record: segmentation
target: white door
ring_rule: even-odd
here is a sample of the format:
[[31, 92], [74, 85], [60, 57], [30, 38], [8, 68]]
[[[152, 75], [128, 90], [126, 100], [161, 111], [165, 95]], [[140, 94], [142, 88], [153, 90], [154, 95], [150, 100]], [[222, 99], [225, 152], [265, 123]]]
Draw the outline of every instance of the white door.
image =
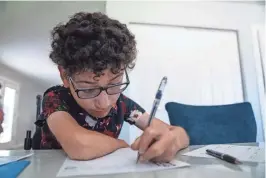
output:
[[266, 116], [266, 69], [265, 50], [265, 27], [261, 25], [256, 25], [252, 27], [253, 37], [253, 46], [254, 56], [256, 64], [256, 68], [258, 85], [258, 89], [259, 99], [261, 107], [261, 110], [262, 120], [261, 122], [263, 126], [263, 122], [264, 123], [264, 127], [263, 127], [265, 130]]
[[[135, 100], [149, 112], [150, 112], [156, 90], [163, 76], [168, 76], [168, 83], [159, 110], [155, 116], [169, 124], [169, 120], [164, 106], [166, 102], [174, 101], [187, 104], [202, 105], [212, 105], [236, 103], [249, 99], [252, 104], [258, 105], [258, 101], [254, 96], [254, 91], [249, 94], [248, 84], [253, 81], [249, 81], [250, 76], [243, 78], [243, 59], [245, 55], [250, 55], [250, 53], [241, 51], [239, 36], [245, 35], [244, 25], [255, 19], [246, 19], [246, 21], [237, 23], [236, 20], [244, 15], [250, 6], [225, 2], [158, 2], [113, 2], [108, 1], [106, 6], [108, 15], [127, 24], [130, 29], [136, 36], [138, 52], [137, 61], [135, 69], [129, 74], [131, 83], [125, 94]], [[141, 131], [134, 127], [129, 128], [129, 142], [132, 142], [135, 138], [141, 134]], [[235, 15], [235, 8], [240, 9], [240, 13]], [[255, 108], [255, 112], [260, 108]], [[255, 10], [249, 13], [255, 13]]]

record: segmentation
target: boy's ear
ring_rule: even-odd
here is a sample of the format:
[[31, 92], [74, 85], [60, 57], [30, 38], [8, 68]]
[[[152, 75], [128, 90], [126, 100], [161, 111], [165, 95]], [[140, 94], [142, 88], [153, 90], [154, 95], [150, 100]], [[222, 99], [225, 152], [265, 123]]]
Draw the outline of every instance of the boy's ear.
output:
[[69, 81], [66, 75], [66, 73], [62, 66], [58, 66], [59, 74], [60, 72], [60, 77], [63, 83], [64, 87], [69, 88], [69, 85], [70, 87]]

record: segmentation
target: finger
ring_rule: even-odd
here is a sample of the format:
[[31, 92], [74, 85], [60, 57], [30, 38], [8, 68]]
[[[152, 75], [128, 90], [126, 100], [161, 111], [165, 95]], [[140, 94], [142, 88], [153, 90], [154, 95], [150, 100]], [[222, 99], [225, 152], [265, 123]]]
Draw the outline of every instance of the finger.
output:
[[171, 146], [169, 146], [165, 152], [160, 156], [156, 158], [155, 157], [155, 161], [162, 162], [169, 162], [174, 159], [177, 153], [181, 148], [178, 146], [180, 145], [174, 144], [174, 140], [171, 144]]
[[154, 163], [155, 162], [163, 163], [172, 161], [175, 157], [176, 156], [175, 147], [173, 146], [171, 147], [165, 151], [162, 155], [153, 159]]
[[146, 152], [142, 155], [144, 160], [150, 160], [157, 157], [161, 156], [166, 150], [170, 145], [172, 140], [167, 134], [166, 134], [161, 137], [161, 138], [148, 148]]
[[139, 143], [139, 153], [141, 154], [145, 153], [148, 148], [154, 141], [154, 140], [158, 140], [159, 134], [159, 133], [155, 131], [155, 130], [150, 127], [148, 127], [148, 129], [147, 127], [142, 135], [141, 135]]
[[131, 146], [132, 149], [135, 150], [139, 150], [140, 137], [138, 137]]

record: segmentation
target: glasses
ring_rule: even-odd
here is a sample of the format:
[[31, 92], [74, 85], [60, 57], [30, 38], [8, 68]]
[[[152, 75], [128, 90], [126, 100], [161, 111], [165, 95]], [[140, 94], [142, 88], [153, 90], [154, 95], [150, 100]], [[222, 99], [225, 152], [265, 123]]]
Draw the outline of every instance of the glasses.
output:
[[75, 83], [71, 77], [69, 77], [69, 79], [71, 83], [72, 84], [74, 89], [77, 94], [77, 96], [81, 99], [89, 99], [97, 97], [103, 91], [107, 91], [105, 92], [109, 95], [113, 95], [121, 93], [127, 88], [130, 83], [128, 75], [126, 71], [125, 72], [127, 81], [123, 83], [118, 84], [110, 85], [107, 87], [88, 88], [79, 89], [73, 84]]

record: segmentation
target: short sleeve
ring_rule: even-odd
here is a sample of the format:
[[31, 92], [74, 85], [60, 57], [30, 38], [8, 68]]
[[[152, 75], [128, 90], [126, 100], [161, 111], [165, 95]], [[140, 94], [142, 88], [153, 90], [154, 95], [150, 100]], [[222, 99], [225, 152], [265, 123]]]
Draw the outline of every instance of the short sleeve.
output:
[[64, 111], [69, 112], [69, 108], [68, 104], [65, 101], [63, 96], [60, 91], [56, 91], [52, 90], [50, 91], [45, 93], [43, 97], [42, 104], [42, 111], [40, 115], [38, 120], [34, 123], [38, 126], [41, 127], [46, 123], [46, 119], [53, 113], [57, 111]]
[[4, 113], [2, 109], [0, 107], [0, 124], [2, 124], [4, 120]]
[[130, 124], [134, 124], [135, 123], [132, 119], [131, 116], [134, 115], [140, 115], [146, 112], [144, 108], [143, 108], [137, 103], [131, 99], [127, 97], [124, 95], [121, 96], [122, 107], [124, 107], [125, 112], [124, 116], [124, 120]]
[[57, 93], [53, 91], [49, 91], [51, 92], [46, 93], [43, 98], [42, 107], [42, 113], [45, 118], [47, 118], [53, 113], [57, 111], [64, 111], [68, 112], [69, 110], [69, 108], [67, 104], [64, 100], [60, 95], [60, 93]]
[[35, 123], [38, 127], [41, 127], [41, 131], [40, 138], [37, 138], [39, 144], [40, 142], [40, 149], [60, 149], [62, 148], [60, 144], [57, 140], [56, 138], [50, 130], [47, 123], [47, 118], [53, 113], [59, 111], [65, 111], [69, 113], [69, 107], [67, 103], [66, 104], [67, 98], [67, 92], [64, 88], [60, 87], [56, 87], [49, 89], [44, 93], [42, 103], [42, 111], [38, 119]]

